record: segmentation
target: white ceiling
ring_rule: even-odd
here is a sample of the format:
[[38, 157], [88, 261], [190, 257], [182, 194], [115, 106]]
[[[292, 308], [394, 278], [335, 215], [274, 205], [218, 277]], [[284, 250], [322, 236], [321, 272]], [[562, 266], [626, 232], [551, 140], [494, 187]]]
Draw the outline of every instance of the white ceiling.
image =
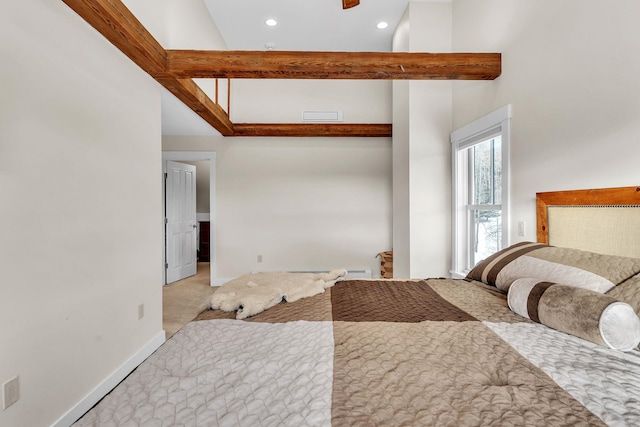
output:
[[[275, 50], [330, 51], [391, 51], [393, 31], [407, 6], [409, 0], [361, 0], [360, 5], [347, 10], [342, 10], [342, 0], [204, 0], [222, 36], [231, 50], [266, 50], [266, 43], [272, 43]], [[269, 18], [277, 19], [278, 25], [274, 27], [267, 26], [264, 21]], [[377, 29], [376, 24], [381, 21], [385, 21], [390, 25], [385, 29]]]
[[[361, 0], [360, 5], [346, 10], [342, 10], [342, 0], [204, 0], [229, 50], [267, 50], [266, 43], [272, 44], [274, 50], [331, 51], [369, 51], [378, 52], [391, 51], [393, 33], [408, 4], [409, 0]], [[219, 135], [219, 133], [167, 91], [163, 89], [162, 100], [162, 134], [167, 135]], [[277, 27], [270, 27], [265, 24], [267, 18], [277, 19], [278, 23]], [[388, 27], [382, 30], [376, 28], [376, 24], [381, 21], [387, 21]], [[452, 0], [411, 0], [412, 1], [441, 1], [448, 2]]]

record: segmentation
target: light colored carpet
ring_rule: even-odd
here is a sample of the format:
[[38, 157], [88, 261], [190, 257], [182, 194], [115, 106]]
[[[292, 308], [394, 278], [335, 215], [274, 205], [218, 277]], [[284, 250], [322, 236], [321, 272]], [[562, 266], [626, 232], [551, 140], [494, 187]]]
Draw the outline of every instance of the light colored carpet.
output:
[[210, 263], [198, 263], [196, 275], [164, 286], [163, 289], [163, 329], [165, 330], [167, 339], [207, 308], [210, 302], [210, 297], [215, 289], [210, 286]]

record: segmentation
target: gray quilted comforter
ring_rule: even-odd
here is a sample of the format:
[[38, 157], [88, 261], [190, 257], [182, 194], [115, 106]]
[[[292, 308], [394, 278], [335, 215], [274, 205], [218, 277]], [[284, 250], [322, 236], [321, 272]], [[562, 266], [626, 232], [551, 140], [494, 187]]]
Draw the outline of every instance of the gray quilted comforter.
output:
[[282, 303], [258, 315], [242, 321], [233, 319], [233, 314], [208, 309], [177, 333], [76, 424], [80, 426], [473, 426], [640, 425], [640, 351], [624, 353], [602, 347], [522, 318], [509, 310], [504, 296], [479, 283], [445, 279], [431, 279], [422, 281], [344, 281], [316, 296], [291, 303]]

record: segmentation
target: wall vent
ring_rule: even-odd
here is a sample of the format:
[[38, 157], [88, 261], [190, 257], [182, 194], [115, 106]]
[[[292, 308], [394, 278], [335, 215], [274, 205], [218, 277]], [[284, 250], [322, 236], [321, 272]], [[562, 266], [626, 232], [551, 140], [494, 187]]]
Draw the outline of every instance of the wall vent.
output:
[[302, 111], [302, 122], [343, 122], [343, 111]]

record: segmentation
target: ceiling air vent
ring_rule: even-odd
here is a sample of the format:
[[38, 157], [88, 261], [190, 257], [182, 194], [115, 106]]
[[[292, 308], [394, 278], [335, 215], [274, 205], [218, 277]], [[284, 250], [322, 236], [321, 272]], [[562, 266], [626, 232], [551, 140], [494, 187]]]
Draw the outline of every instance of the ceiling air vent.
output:
[[302, 116], [302, 122], [343, 122], [343, 111], [303, 111]]

